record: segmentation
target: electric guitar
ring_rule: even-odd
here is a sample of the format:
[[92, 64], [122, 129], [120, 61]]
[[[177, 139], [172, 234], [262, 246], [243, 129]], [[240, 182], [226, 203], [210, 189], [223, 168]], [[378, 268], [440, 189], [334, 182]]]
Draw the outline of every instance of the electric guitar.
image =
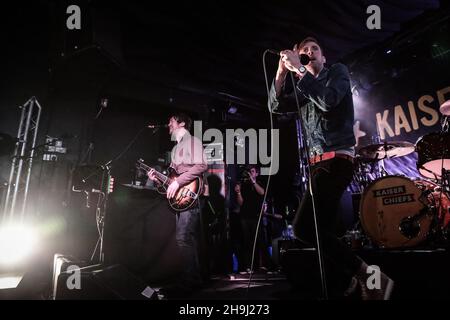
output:
[[[188, 184], [179, 188], [176, 193], [174, 197], [168, 200], [170, 207], [174, 210], [178, 212], [187, 210], [192, 207], [201, 194], [203, 187], [203, 183], [202, 178], [198, 177]], [[137, 162], [136, 167], [148, 173], [153, 169], [155, 174], [155, 176], [158, 181], [157, 191], [161, 194], [166, 194], [168, 186], [180, 175], [172, 168], [169, 168], [169, 173], [170, 174], [166, 175], [157, 171], [153, 168], [145, 164], [143, 160], [139, 159]]]

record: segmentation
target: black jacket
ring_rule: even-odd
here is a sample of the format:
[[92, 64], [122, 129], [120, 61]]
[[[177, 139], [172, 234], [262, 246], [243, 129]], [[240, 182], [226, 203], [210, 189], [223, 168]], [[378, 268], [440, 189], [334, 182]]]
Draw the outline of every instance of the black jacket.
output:
[[[356, 142], [353, 130], [354, 120], [354, 109], [348, 69], [345, 65], [339, 63], [331, 66], [330, 69], [324, 68], [316, 79], [311, 73], [307, 72], [303, 78], [296, 83], [296, 88], [301, 108], [301, 113], [310, 154], [310, 157], [330, 151], [349, 148], [355, 145]], [[277, 99], [274, 83], [270, 91], [268, 104], [271, 111], [297, 111], [294, 92], [284, 87], [279, 97]], [[286, 82], [292, 82], [287, 77]]]

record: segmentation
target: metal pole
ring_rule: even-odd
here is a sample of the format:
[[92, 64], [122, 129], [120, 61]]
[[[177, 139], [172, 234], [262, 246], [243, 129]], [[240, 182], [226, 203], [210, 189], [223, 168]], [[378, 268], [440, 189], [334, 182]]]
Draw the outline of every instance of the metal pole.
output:
[[[24, 105], [20, 107], [22, 109], [17, 136], [17, 140], [13, 157], [11, 163], [11, 167], [7, 191], [4, 203], [3, 212], [3, 223], [8, 216], [11, 221], [16, 213], [16, 207], [18, 201], [22, 201], [22, 205], [20, 218], [23, 220], [29, 193], [29, 188], [31, 177], [31, 173], [40, 118], [42, 109], [35, 97], [31, 97]], [[23, 171], [24, 160], [28, 160], [27, 169]], [[31, 146], [28, 145], [31, 139]], [[27, 153], [29, 147], [29, 156]], [[35, 111], [37, 106], [37, 114]]]
[[[21, 128], [22, 128], [25, 116], [25, 111], [26, 107], [25, 107], [29, 102], [28, 100], [24, 105], [20, 107], [22, 110], [20, 119], [18, 132], [17, 136], [18, 140], [16, 143], [15, 150], [13, 155], [10, 173], [10, 176], [8, 182], [8, 188], [7, 190], [5, 202], [3, 216], [3, 220], [5, 220], [7, 215], [8, 215], [8, 211], [10, 203], [11, 195], [11, 190], [13, 186], [14, 173], [16, 172], [16, 162], [18, 157], [18, 153], [20, 146], [21, 142], [20, 137], [21, 139]], [[9, 212], [9, 215], [11, 215], [11, 212]]]
[[23, 160], [25, 156], [26, 149], [26, 145], [28, 140], [28, 136], [31, 119], [34, 102], [34, 98], [32, 98], [30, 102], [30, 106], [28, 111], [27, 118], [24, 131], [22, 131], [23, 127], [19, 129], [23, 132], [21, 132], [22, 140], [20, 141], [21, 145], [20, 155], [19, 160], [16, 177], [12, 202], [11, 207], [10, 218], [12, 218], [15, 213], [15, 208], [17, 200], [17, 197], [21, 180], [22, 170], [23, 164]]
[[[33, 130], [34, 130], [33, 135], [33, 140], [32, 142], [30, 155], [29, 157], [27, 170], [25, 187], [22, 206], [21, 216], [21, 220], [23, 220], [25, 212], [27, 201], [32, 167], [35, 151], [35, 147], [36, 143], [40, 117], [42, 109], [40, 105], [37, 100], [34, 100], [35, 104], [37, 105], [38, 111]], [[32, 115], [34, 104], [32, 104], [30, 112], [30, 115]]]

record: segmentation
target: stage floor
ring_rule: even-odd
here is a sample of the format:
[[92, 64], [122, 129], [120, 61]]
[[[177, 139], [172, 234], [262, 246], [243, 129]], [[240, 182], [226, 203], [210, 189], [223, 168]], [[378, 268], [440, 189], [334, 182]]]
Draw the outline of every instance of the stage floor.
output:
[[[282, 272], [274, 273], [254, 273], [250, 279], [250, 274], [242, 274], [236, 273], [212, 276], [205, 283], [203, 287], [192, 294], [182, 298], [188, 300], [321, 300], [320, 291], [320, 278], [304, 270], [317, 270], [314, 266], [316, 259], [314, 252], [295, 249], [285, 252], [282, 262]], [[395, 281], [395, 285], [392, 300], [425, 299], [450, 299], [450, 266], [449, 251], [443, 248], [431, 250], [365, 250], [357, 253], [370, 264], [378, 266]], [[34, 266], [31, 270], [26, 270], [20, 274], [21, 280], [16, 288], [6, 288], [0, 289], [0, 299], [51, 300], [53, 290], [52, 273], [46, 264]], [[80, 292], [82, 299], [99, 299], [98, 295], [89, 290], [87, 286]], [[122, 281], [120, 289], [129, 292], [133, 290], [132, 282]], [[0, 274], [0, 283], [6, 283], [12, 279], [11, 274]], [[157, 292], [161, 285], [154, 283], [147, 284]], [[124, 272], [125, 268], [111, 269], [111, 272]], [[14, 277], [14, 283], [17, 284], [18, 277]], [[132, 273], [122, 273], [130, 277]], [[161, 294], [159, 299], [167, 299]], [[358, 300], [358, 296], [351, 299]], [[167, 300], [173, 300], [169, 296]], [[112, 278], [103, 278], [107, 280]]]

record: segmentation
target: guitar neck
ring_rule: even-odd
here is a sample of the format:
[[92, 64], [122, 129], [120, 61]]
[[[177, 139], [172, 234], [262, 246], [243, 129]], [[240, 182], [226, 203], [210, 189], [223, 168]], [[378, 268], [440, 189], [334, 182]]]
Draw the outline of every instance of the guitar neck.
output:
[[159, 172], [155, 169], [142, 163], [140, 163], [140, 167], [146, 171], [147, 172], [148, 172], [153, 169], [155, 174], [155, 177], [163, 183], [164, 183], [169, 180], [169, 177]]

